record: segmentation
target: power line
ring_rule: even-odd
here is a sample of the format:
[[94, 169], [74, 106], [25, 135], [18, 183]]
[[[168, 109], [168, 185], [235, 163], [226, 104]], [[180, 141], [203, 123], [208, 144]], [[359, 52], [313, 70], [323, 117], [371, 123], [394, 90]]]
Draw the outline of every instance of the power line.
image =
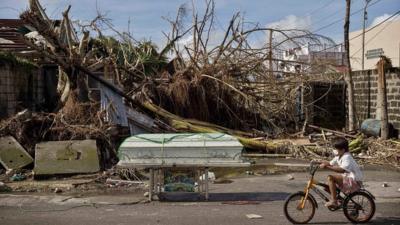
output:
[[0, 7], [0, 10], [5, 10], [6, 9], [15, 11], [19, 13], [20, 13], [20, 11], [12, 7]]
[[[319, 24], [324, 21], [334, 16], [335, 16], [340, 12], [345, 9], [345, 6], [342, 7], [330, 14], [322, 18], [317, 20], [316, 22], [311, 24], [313, 26]], [[358, 0], [353, 0], [353, 5], [354, 3], [355, 2]]]
[[334, 1], [335, 3], [335, 0], [331, 0], [331, 1], [320, 7], [311, 11], [312, 12], [306, 13], [309, 15], [313, 14], [327, 7], [333, 3]]
[[[382, 24], [396, 16], [400, 13], [400, 10], [398, 11], [397, 12], [393, 14], [389, 17], [377, 24], [365, 31], [365, 33], [366, 33], [381, 25]], [[351, 40], [352, 40], [362, 35], [362, 33], [350, 39]]]
[[[380, 30], [366, 42], [365, 45], [372, 41], [374, 39], [384, 30], [391, 24], [398, 15], [397, 15], [392, 18], [394, 19], [390, 21]], [[360, 48], [355, 52], [350, 56], [352, 57], [358, 53], [362, 48], [362, 47]]]
[[337, 15], [337, 13], [338, 13], [343, 10], [344, 10], [344, 7], [340, 8], [340, 9], [336, 11], [331, 14], [327, 15], [329, 16], [323, 17], [323, 18], [318, 20], [316, 23], [312, 24], [313, 25], [319, 24], [327, 19], [332, 17], [333, 16]]
[[[400, 10], [398, 11], [397, 12], [393, 14], [389, 17], [377, 24], [365, 31], [364, 33], [367, 33], [391, 19], [396, 16], [400, 13]], [[341, 43], [335, 45], [316, 52], [317, 53], [325, 51], [329, 49], [330, 49], [334, 48], [343, 44], [345, 42], [341, 42]], [[355, 39], [356, 38], [360, 37], [362, 35], [362, 31], [361, 33], [355, 36], [348, 40], [350, 41]]]
[[[327, 28], [335, 24], [344, 20], [344, 18], [343, 18], [336, 20], [331, 23], [317, 29], [311, 32], [314, 33], [315, 33], [319, 31]], [[363, 8], [360, 9], [350, 14], [350, 16], [352, 16], [361, 12], [365, 9]], [[368, 7], [368, 8], [376, 4], [381, 1], [383, 0], [378, 0], [373, 3], [371, 3]]]

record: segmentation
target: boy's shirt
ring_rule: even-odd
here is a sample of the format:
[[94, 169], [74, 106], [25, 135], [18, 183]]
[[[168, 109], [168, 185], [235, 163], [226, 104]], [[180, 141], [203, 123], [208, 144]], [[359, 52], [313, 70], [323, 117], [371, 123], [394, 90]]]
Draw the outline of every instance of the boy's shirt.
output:
[[358, 165], [349, 152], [345, 152], [339, 160], [339, 156], [336, 156], [330, 161], [330, 165], [336, 165], [340, 167], [345, 170], [349, 177], [350, 177], [357, 181], [362, 181], [363, 177], [363, 175]]

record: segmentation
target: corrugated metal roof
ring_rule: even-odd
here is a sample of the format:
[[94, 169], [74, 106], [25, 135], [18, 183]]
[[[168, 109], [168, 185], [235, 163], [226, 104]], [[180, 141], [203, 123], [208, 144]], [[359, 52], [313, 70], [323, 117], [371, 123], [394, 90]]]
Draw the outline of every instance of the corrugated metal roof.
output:
[[33, 50], [24, 42], [24, 38], [23, 35], [18, 31], [25, 26], [22, 20], [18, 19], [0, 19], [0, 50], [3, 51], [19, 52]]

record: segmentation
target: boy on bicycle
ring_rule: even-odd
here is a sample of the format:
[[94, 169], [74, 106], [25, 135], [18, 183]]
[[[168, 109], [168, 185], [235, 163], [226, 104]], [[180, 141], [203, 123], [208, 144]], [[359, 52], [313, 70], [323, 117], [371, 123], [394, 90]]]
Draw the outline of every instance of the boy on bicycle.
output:
[[329, 170], [333, 171], [340, 174], [332, 174], [328, 175], [328, 183], [331, 196], [331, 200], [324, 205], [327, 207], [338, 207], [336, 188], [338, 188], [345, 193], [349, 194], [356, 191], [360, 189], [363, 175], [358, 165], [350, 153], [347, 140], [343, 138], [336, 138], [332, 140], [332, 145], [334, 148], [333, 152], [335, 156], [330, 162], [324, 161], [320, 164], [320, 168], [325, 168]]

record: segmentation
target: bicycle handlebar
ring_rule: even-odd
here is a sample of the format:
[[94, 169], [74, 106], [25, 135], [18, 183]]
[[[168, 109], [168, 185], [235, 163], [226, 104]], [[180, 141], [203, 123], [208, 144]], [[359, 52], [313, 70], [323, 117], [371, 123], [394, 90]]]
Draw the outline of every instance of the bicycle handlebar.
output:
[[316, 174], [315, 173], [319, 168], [320, 162], [316, 161], [315, 162], [314, 160], [310, 162], [310, 174], [312, 175]]

